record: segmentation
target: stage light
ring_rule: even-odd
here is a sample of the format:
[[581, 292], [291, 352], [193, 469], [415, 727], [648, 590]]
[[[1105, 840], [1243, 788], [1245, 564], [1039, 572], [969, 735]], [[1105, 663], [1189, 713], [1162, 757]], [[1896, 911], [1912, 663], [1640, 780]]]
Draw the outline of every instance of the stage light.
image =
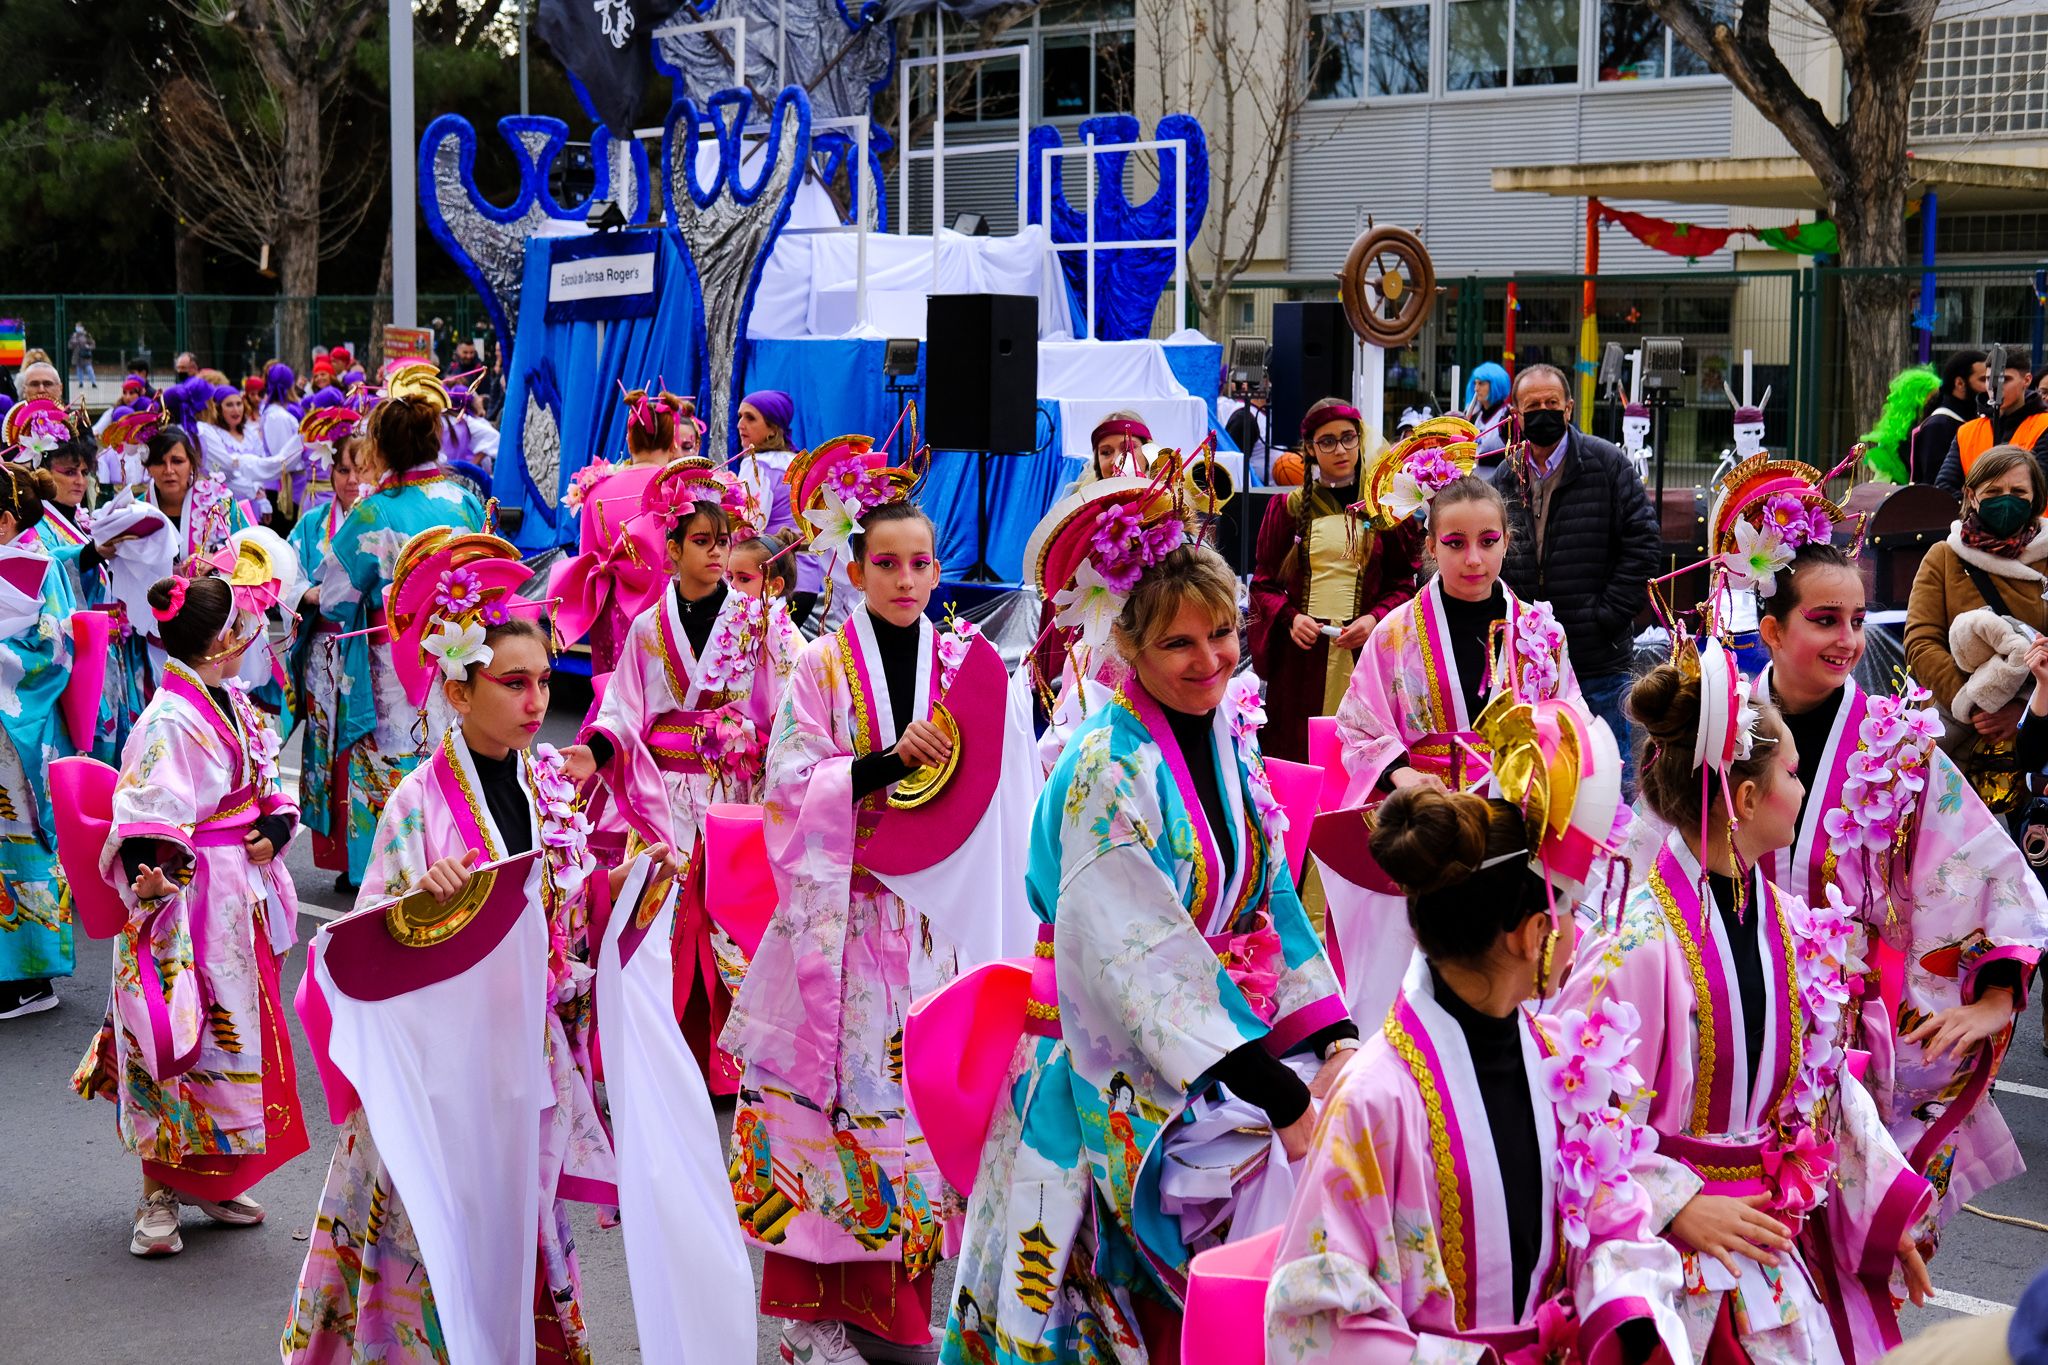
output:
[[1267, 339], [1253, 336], [1236, 336], [1231, 339], [1229, 365], [1229, 383], [1234, 387], [1262, 388], [1266, 384], [1270, 345]]
[[920, 343], [917, 338], [889, 338], [885, 344], [884, 369], [886, 378], [900, 378], [913, 376], [917, 373], [919, 357]]
[[984, 237], [989, 235], [990, 229], [988, 219], [982, 213], [964, 212], [956, 215], [952, 225], [952, 230], [957, 233], [968, 236]]
[[592, 200], [586, 215], [586, 225], [591, 231], [599, 233], [623, 229], [627, 224], [626, 218], [616, 201], [605, 199]]

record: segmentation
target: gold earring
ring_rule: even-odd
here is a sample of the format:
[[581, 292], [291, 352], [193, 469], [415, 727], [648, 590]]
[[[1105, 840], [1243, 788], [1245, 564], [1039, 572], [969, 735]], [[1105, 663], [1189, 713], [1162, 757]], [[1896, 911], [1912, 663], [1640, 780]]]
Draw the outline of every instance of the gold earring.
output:
[[1561, 934], [1561, 927], [1556, 927], [1553, 920], [1553, 926], [1546, 936], [1540, 953], [1534, 990], [1538, 998], [1549, 995], [1550, 980], [1555, 949]]

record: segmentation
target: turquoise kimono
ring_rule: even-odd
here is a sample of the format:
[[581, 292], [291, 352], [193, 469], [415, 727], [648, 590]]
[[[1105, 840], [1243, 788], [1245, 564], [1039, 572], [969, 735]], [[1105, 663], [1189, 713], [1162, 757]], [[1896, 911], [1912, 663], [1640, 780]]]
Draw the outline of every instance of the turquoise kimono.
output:
[[1223, 1096], [1211, 1070], [1243, 1044], [1257, 1042], [1280, 1058], [1347, 1016], [1333, 971], [1293, 889], [1262, 759], [1248, 731], [1221, 709], [1211, 724], [1216, 773], [1230, 828], [1211, 829], [1185, 761], [1157, 703], [1132, 682], [1082, 726], [1054, 769], [1035, 810], [1026, 890], [1041, 925], [1037, 954], [1054, 958], [1057, 1009], [1040, 1006], [1012, 1061], [1010, 1101], [997, 1107], [968, 1204], [968, 1222], [941, 1359], [959, 1365], [1142, 1358], [1136, 1300], [1178, 1313], [1190, 1252], [1158, 1189], [1163, 1152], [1191, 1102]]
[[[113, 603], [105, 564], [83, 567], [81, 553], [93, 542], [88, 530], [53, 503], [44, 503], [44, 515], [31, 534], [53, 559], [52, 577], [62, 577], [72, 603], [82, 609], [107, 609], [114, 622], [101, 706], [90, 756], [107, 763], [117, 762], [120, 749], [152, 692], [146, 644], [126, 626], [126, 612]], [[69, 608], [61, 617], [68, 632]], [[68, 728], [63, 737], [69, 746]]]
[[[334, 749], [348, 754], [348, 876], [360, 884], [369, 865], [377, 822], [391, 793], [437, 741], [448, 720], [411, 705], [391, 663], [388, 640], [380, 630], [375, 636], [359, 632], [340, 642], [340, 673], [335, 702]], [[345, 635], [368, 630], [384, 622], [384, 601], [400, 551], [413, 534], [438, 526], [465, 533], [483, 530], [484, 507], [466, 485], [436, 466], [385, 478], [376, 491], [361, 499], [331, 537], [330, 552], [318, 574], [321, 614]]]
[[[290, 658], [294, 718], [304, 724], [299, 800], [300, 820], [316, 837], [316, 854], [323, 843], [345, 837], [345, 814], [338, 822], [332, 806], [336, 789], [332, 773], [337, 751], [334, 742], [339, 673], [337, 652], [344, 646], [328, 643], [342, 628], [316, 612], [302, 614]], [[330, 554], [333, 536], [344, 517], [329, 495], [321, 498], [298, 518], [288, 539], [309, 581], [317, 584]], [[328, 860], [316, 859], [317, 865], [328, 867]]]
[[[43, 580], [39, 613], [34, 624], [0, 643], [0, 727], [7, 743], [0, 747], [0, 982], [71, 974], [75, 961], [70, 895], [58, 865], [47, 775], [50, 760], [75, 753], [58, 704], [71, 672], [70, 616], [79, 607], [70, 576], [54, 561]], [[33, 533], [21, 543], [34, 549], [42, 545]]]

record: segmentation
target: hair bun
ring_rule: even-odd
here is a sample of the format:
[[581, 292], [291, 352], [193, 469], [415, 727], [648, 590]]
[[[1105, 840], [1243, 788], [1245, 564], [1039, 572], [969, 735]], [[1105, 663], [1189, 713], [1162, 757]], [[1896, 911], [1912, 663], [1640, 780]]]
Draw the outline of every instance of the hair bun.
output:
[[1427, 895], [1465, 881], [1485, 862], [1491, 811], [1487, 799], [1470, 793], [1453, 793], [1426, 785], [1399, 789], [1378, 807], [1370, 838], [1370, 850], [1382, 869], [1412, 896]]
[[1701, 704], [1700, 684], [1696, 676], [1689, 679], [1675, 663], [1665, 662], [1653, 668], [1634, 684], [1628, 695], [1627, 708], [1631, 719], [1643, 728], [1649, 741], [1662, 749], [1692, 754], [1698, 735]]

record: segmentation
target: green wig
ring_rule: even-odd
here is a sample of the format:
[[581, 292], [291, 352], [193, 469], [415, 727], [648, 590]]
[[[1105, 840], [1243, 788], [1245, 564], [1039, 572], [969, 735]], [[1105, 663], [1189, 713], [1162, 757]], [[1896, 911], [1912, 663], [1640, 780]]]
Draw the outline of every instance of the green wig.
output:
[[1861, 438], [1865, 444], [1864, 461], [1879, 480], [1898, 484], [1910, 483], [1911, 476], [1902, 454], [1928, 397], [1939, 385], [1939, 378], [1931, 365], [1910, 367], [1899, 373], [1891, 382], [1880, 419], [1873, 429]]

